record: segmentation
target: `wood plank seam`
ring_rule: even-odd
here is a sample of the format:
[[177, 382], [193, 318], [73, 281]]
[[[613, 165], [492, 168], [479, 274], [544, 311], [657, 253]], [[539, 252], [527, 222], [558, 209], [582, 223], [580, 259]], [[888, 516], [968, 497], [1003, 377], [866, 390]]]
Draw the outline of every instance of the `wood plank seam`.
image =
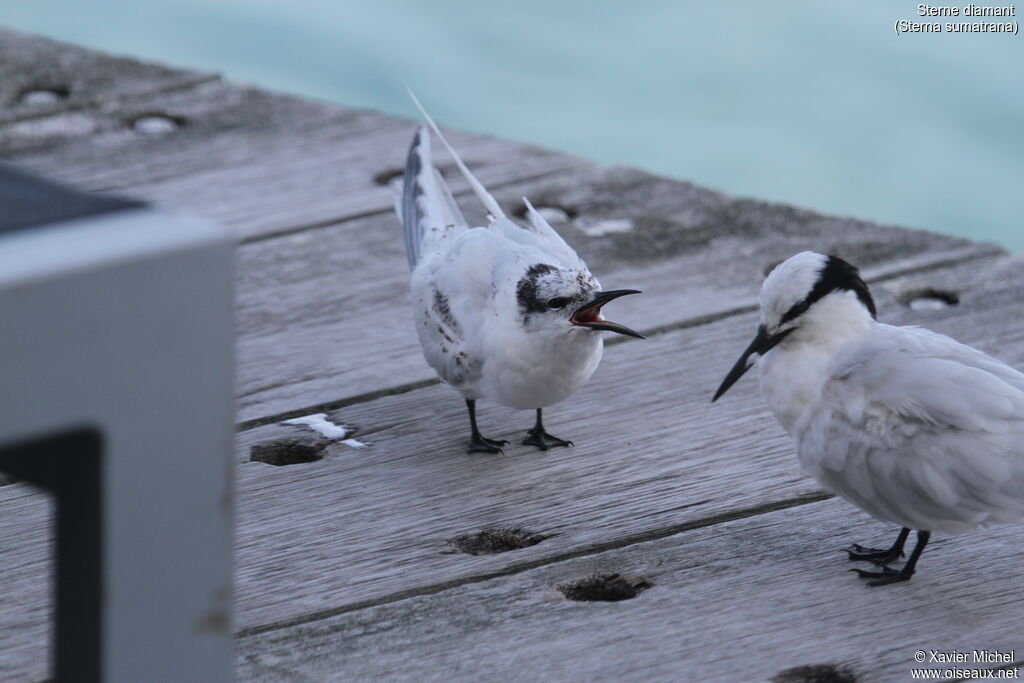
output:
[[389, 396], [402, 394], [432, 386], [440, 382], [438, 378], [433, 378], [385, 388], [344, 399], [304, 407], [261, 418], [256, 418], [239, 423], [236, 427], [236, 431], [240, 432], [289, 419], [319, 412], [328, 412]]
[[[254, 676], [266, 665], [281, 666], [293, 679], [315, 680], [320, 672], [342, 673], [349, 678], [415, 678], [425, 661], [457, 680], [488, 680], [516, 671], [523, 680], [552, 678], [735, 681], [767, 680], [773, 672], [801, 665], [846, 664], [864, 681], [905, 681], [913, 668], [929, 668], [913, 661], [913, 651], [1020, 650], [1015, 628], [1021, 576], [1007, 547], [1020, 536], [1003, 529], [973, 551], [951, 541], [943, 549], [951, 566], [880, 600], [842, 569], [847, 566], [832, 543], [808, 544], [808, 532], [825, 539], [866, 538], [875, 528], [868, 518], [843, 514], [845, 503], [831, 500], [545, 567], [511, 577], [348, 614], [327, 620], [239, 641], [239, 671], [258, 680], [278, 680], [268, 675]], [[565, 602], [555, 586], [597, 572], [617, 572], [648, 577], [655, 586], [640, 598], [610, 604]], [[993, 553], [992, 562], [974, 568], [972, 558]], [[757, 652], [755, 658], [735, 656], [735, 652]], [[462, 647], [450, 648], [453, 633]], [[992, 669], [996, 664], [969, 665]]]
[[[873, 284], [924, 272], [930, 272], [976, 260], [988, 259], [1006, 254], [1005, 249], [995, 248], [990, 252], [976, 252], [924, 264], [899, 268], [871, 277], [865, 277], [866, 281]], [[640, 331], [647, 337], [715, 322], [736, 315], [757, 311], [759, 307], [757, 304], [751, 304], [691, 319], [652, 328], [648, 328]], [[625, 338], [618, 337], [605, 341], [606, 347], [629, 340]]]
[[500, 569], [432, 584], [424, 585], [373, 599], [307, 613], [302, 616], [241, 629], [235, 634], [238, 639], [318, 621], [339, 615], [394, 602], [409, 598], [436, 594], [453, 588], [480, 583], [568, 560], [597, 554], [649, 541], [656, 540], [716, 525], [828, 500], [836, 496], [824, 491], [820, 491], [690, 521], [679, 524], [589, 545], [530, 561], [511, 564]]
[[[319, 412], [328, 412], [390, 396], [403, 394], [439, 384], [440, 379], [433, 378], [425, 380], [396, 385], [342, 399], [315, 404], [263, 417], [250, 419], [236, 424], [236, 431], [241, 432], [293, 418]], [[893, 269], [865, 279], [871, 284], [880, 283], [914, 274], [935, 271], [976, 260], [988, 259], [1005, 254], [1005, 250], [994, 246], [991, 251], [975, 252], [926, 264]], [[656, 327], [639, 330], [648, 338], [666, 333], [713, 323], [731, 317], [756, 311], [758, 307], [755, 303]], [[618, 337], [606, 341], [606, 347], [631, 341], [626, 338]]]
[[[391, 206], [362, 212], [348, 214], [344, 216], [295, 226], [289, 226], [272, 231], [244, 237], [239, 241], [239, 245], [247, 245], [312, 230], [337, 226], [346, 222], [358, 220], [389, 213], [393, 211]], [[574, 174], [576, 170], [572, 168], [559, 168], [545, 171], [540, 173], [515, 177], [503, 181], [490, 183], [489, 188], [500, 189], [522, 183], [531, 182], [548, 178]], [[453, 192], [453, 196], [457, 198], [472, 196], [473, 192], [470, 187]]]

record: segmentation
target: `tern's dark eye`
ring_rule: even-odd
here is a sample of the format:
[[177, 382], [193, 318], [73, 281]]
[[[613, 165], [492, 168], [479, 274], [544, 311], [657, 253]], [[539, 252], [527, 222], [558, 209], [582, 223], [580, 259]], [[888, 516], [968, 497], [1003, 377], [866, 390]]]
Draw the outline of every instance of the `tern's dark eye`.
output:
[[566, 297], [557, 297], [551, 299], [547, 301], [548, 308], [553, 309], [560, 309], [565, 307], [570, 301], [570, 299]]

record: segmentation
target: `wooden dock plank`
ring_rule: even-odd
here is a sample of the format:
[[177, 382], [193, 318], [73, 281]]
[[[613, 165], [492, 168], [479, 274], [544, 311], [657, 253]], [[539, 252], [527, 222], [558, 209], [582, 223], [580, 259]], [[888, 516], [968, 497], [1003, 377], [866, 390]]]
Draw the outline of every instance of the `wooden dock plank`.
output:
[[[68, 122], [71, 113], [0, 128], [0, 154], [18, 164], [90, 190], [121, 193], [158, 202], [221, 221], [233, 228], [241, 239], [250, 239], [391, 209], [394, 197], [386, 181], [404, 167], [404, 156], [417, 124], [412, 121], [217, 82], [74, 113], [74, 123]], [[495, 186], [590, 165], [579, 158], [487, 136], [451, 131], [451, 139], [484, 182]], [[160, 113], [183, 121], [177, 131], [147, 136], [134, 131], [128, 123], [144, 113]], [[451, 164], [449, 157], [439, 149], [437, 159], [442, 168]], [[452, 189], [465, 192], [467, 184], [455, 177]]]
[[[818, 490], [799, 471], [788, 440], [757, 399], [754, 381], [742, 382], [721, 405], [709, 406], [708, 397], [750, 334], [755, 316], [749, 313], [612, 347], [592, 385], [549, 412], [552, 431], [577, 438], [577, 448], [543, 454], [515, 445], [504, 458], [470, 457], [461, 451], [466, 421], [459, 401], [450, 391], [438, 386], [348, 407], [331, 417], [360, 427], [357, 436], [372, 445], [363, 451], [332, 444], [321, 462], [277, 468], [245, 461], [251, 444], [304, 433], [300, 428], [270, 425], [240, 433], [238, 480], [238, 626], [250, 628], [357, 606], [549, 562], [609, 545], [622, 545], [741, 512], [763, 509]], [[884, 319], [925, 324], [986, 348], [1013, 363], [1024, 364], [1024, 325], [1019, 314], [1024, 267], [1019, 258], [998, 258], [971, 262], [874, 286]], [[0, 651], [9, 652], [11, 678], [37, 671], [45, 650], [45, 610], [38, 606], [47, 590], [47, 505], [25, 500], [20, 487], [0, 486], [5, 562], [6, 609], [0, 610]], [[444, 554], [445, 539], [489, 525], [519, 525], [556, 536], [516, 553], [478, 557]], [[908, 287], [948, 288], [961, 294], [962, 306], [941, 311], [912, 311], [893, 302]], [[530, 416], [484, 405], [480, 417], [494, 432], [515, 437], [526, 428]]]
[[[60, 112], [69, 112], [95, 105], [99, 102], [108, 102], [185, 87], [218, 78], [214, 74], [176, 69], [126, 58], [120, 58], [57, 41], [0, 28], [0, 125], [50, 116]], [[20, 98], [26, 91], [39, 89], [58, 91], [62, 95], [49, 102], [25, 102]], [[83, 121], [72, 116], [67, 122]]]
[[[547, 412], [550, 431], [576, 440], [576, 448], [543, 453], [515, 444], [503, 458], [465, 455], [466, 420], [461, 402], [447, 387], [434, 386], [347, 407], [330, 415], [335, 421], [359, 427], [356, 437], [372, 445], [361, 451], [334, 444], [321, 462], [277, 468], [243, 461], [251, 445], [303, 433], [303, 428], [270, 424], [239, 435], [238, 625], [247, 628], [359, 604], [407, 591], [499, 572], [523, 562], [545, 561], [609, 543], [624, 543], [709, 518], [774, 504], [818, 491], [815, 484], [801, 475], [788, 438], [762, 405], [753, 379], [737, 386], [726, 401], [710, 406], [710, 396], [757, 326], [755, 314], [745, 314], [612, 347], [590, 386]], [[875, 288], [884, 320], [926, 324], [1024, 366], [1024, 316], [1020, 316], [1024, 265], [1013, 259], [993, 259], [890, 282]], [[519, 526], [555, 537], [514, 554], [474, 557], [442, 554], [445, 539], [490, 525]], [[893, 301], [908, 286], [926, 286], [958, 290], [962, 305], [942, 311], [914, 311]], [[482, 404], [480, 418], [484, 430], [496, 437], [518, 439], [530, 424], [531, 415]]]
[[[867, 222], [837, 219], [776, 204], [732, 198], [693, 185], [657, 178], [633, 169], [594, 166], [575, 174], [516, 184], [495, 192], [509, 211], [521, 205], [520, 196], [529, 195], [542, 205], [568, 207], [577, 217], [559, 227], [607, 288], [638, 288], [645, 294], [617, 301], [608, 314], [640, 331], [685, 324], [753, 306], [766, 268], [805, 248], [838, 253], [863, 266], [867, 276], [876, 277], [999, 251], [991, 247], [919, 231], [895, 230]], [[342, 401], [405, 384], [432, 380], [434, 375], [421, 356], [408, 305], [408, 271], [397, 217], [388, 213], [248, 245], [240, 248], [237, 320], [239, 335], [239, 421], [248, 421], [303, 408]], [[590, 236], [580, 229], [613, 221], [627, 221], [634, 226], [630, 231]], [[476, 203], [463, 201], [468, 210]]]
[[[938, 538], [929, 546], [911, 583], [870, 590], [846, 568], [867, 565], [847, 562], [838, 548], [853, 541], [883, 544], [896, 531], [833, 499], [685, 532], [678, 535], [550, 565], [515, 575], [343, 614], [322, 621], [239, 639], [237, 672], [240, 680], [628, 680], [767, 681], [779, 671], [802, 665], [843, 664], [857, 674], [859, 681], [880, 683], [911, 680], [910, 669], [919, 667], [913, 657], [917, 650], [971, 651], [985, 649], [1022, 654], [1018, 624], [1024, 573], [1019, 557], [1024, 531], [1020, 526], [1002, 527], [954, 538]], [[617, 602], [572, 602], [562, 597], [555, 587], [597, 571], [647, 577], [654, 585], [634, 599]], [[964, 669], [987, 668], [970, 662]]]

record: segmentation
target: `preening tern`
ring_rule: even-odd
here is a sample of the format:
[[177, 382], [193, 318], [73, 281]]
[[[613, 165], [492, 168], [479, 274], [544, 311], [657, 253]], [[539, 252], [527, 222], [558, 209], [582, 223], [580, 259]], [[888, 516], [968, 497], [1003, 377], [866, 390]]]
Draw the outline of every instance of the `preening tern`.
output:
[[[923, 328], [892, 326], [877, 322], [874, 300], [856, 268], [834, 256], [803, 251], [777, 266], [764, 281], [760, 294], [761, 321], [756, 336], [723, 381], [712, 400], [716, 400], [750, 368], [750, 358], [756, 354], [763, 399], [794, 440], [801, 467], [825, 487], [877, 518], [903, 527], [892, 547], [879, 550], [854, 544], [848, 550], [850, 560], [874, 562], [879, 571], [853, 570], [876, 586], [909, 580], [933, 530], [954, 534], [997, 523], [1017, 521], [1024, 515], [1024, 374], [975, 349]], [[917, 530], [917, 543], [901, 570], [887, 566], [901, 556], [911, 529]]]
[[524, 197], [529, 225], [526, 229], [509, 220], [496, 201], [466, 167], [418, 101], [409, 93], [431, 128], [447, 149], [489, 215], [487, 227], [469, 227], [432, 159], [430, 131], [425, 126], [418, 131], [409, 150], [402, 194], [395, 206], [404, 226], [416, 328], [425, 358], [442, 380], [459, 391], [466, 400], [471, 426], [470, 452], [500, 453], [507, 441], [484, 438], [476, 425], [475, 402], [483, 398], [517, 409], [536, 409], [536, 421], [523, 443], [545, 450], [557, 446], [572, 446], [572, 442], [549, 435], [544, 429], [541, 410], [577, 392], [597, 368], [603, 352], [602, 330], [642, 338], [637, 332], [601, 317], [602, 306], [619, 297], [640, 292], [630, 289], [604, 291], [577, 254]]

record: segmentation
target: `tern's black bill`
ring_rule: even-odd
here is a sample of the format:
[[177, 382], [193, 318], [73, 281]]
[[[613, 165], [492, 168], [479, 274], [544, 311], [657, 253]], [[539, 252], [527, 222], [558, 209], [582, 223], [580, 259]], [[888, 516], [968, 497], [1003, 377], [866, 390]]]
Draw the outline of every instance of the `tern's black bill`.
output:
[[603, 305], [622, 296], [641, 293], [637, 290], [612, 290], [599, 292], [592, 299], [575, 310], [570, 319], [573, 324], [593, 329], [610, 331], [625, 335], [643, 339], [642, 335], [631, 329], [617, 323], [601, 319], [600, 312]]
[[716, 401], [750, 369], [749, 357], [755, 353], [763, 355], [773, 348], [796, 328], [790, 328], [769, 337], [764, 326], [760, 326], [754, 339], [729, 372], [714, 395], [712, 402]]

